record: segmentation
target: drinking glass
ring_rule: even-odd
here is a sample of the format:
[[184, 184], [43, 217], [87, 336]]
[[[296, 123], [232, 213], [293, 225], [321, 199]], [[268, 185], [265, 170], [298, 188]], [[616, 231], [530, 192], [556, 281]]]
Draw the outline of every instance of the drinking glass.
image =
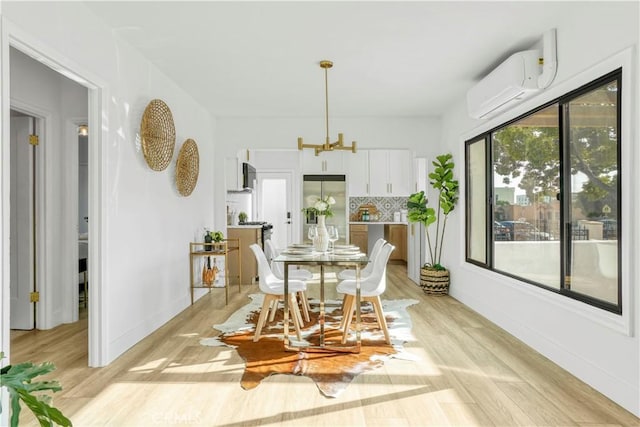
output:
[[337, 227], [335, 226], [329, 226], [327, 227], [328, 237], [329, 242], [330, 240], [331, 246], [331, 252], [335, 252], [335, 243], [339, 238], [339, 232]]
[[308, 237], [311, 241], [311, 243], [313, 243], [315, 238], [317, 235], [317, 229], [315, 225], [310, 225], [308, 229]]

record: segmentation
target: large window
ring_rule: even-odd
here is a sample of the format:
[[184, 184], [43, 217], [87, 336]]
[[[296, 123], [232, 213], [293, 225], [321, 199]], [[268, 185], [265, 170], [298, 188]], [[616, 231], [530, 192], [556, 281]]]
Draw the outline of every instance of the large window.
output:
[[617, 313], [621, 313], [619, 238], [620, 234], [620, 143], [619, 136], [621, 71], [617, 70], [534, 111], [467, 141], [466, 150], [467, 261]]

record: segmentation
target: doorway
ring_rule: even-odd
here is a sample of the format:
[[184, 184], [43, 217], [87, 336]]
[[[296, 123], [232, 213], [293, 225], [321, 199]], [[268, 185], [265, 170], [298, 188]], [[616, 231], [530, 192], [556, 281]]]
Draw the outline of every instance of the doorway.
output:
[[[7, 287], [10, 298], [7, 329], [16, 330], [50, 329], [66, 323], [83, 322], [90, 335], [89, 303], [84, 282], [90, 285], [91, 270], [86, 267], [87, 275], [81, 272], [81, 256], [86, 260], [91, 251], [87, 239], [81, 244], [80, 214], [88, 219], [91, 202], [88, 197], [89, 181], [95, 161], [90, 155], [89, 142], [89, 107], [92, 103], [89, 89], [60, 71], [61, 67], [41, 62], [23, 51], [11, 47], [9, 51], [11, 99], [7, 100], [11, 111], [6, 140], [12, 155], [7, 162], [9, 194], [3, 200], [10, 202], [11, 212], [7, 231], [11, 236], [8, 249], [10, 274]], [[78, 337], [78, 344], [90, 355], [86, 337]], [[10, 341], [17, 335], [23, 340], [32, 334], [10, 332], [7, 336]], [[29, 145], [34, 134], [38, 136], [37, 146]], [[80, 123], [86, 131], [85, 135], [80, 134]], [[99, 365], [89, 357], [89, 364]], [[84, 198], [78, 194], [84, 188]]]
[[257, 177], [258, 185], [258, 218], [263, 221], [273, 224], [273, 230], [271, 238], [277, 248], [285, 248], [293, 243], [292, 228], [293, 215], [292, 208], [292, 172], [282, 172], [258, 171]]

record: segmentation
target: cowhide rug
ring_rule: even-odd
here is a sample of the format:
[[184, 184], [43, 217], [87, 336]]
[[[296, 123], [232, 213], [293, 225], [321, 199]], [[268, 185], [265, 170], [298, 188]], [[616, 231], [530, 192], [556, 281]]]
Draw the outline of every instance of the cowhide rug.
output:
[[[391, 357], [410, 359], [401, 346], [404, 342], [412, 340], [410, 318], [406, 308], [419, 302], [415, 300], [383, 300], [383, 307], [393, 345], [387, 345], [384, 341], [383, 332], [379, 330], [370, 304], [363, 302], [362, 311], [361, 353], [327, 352], [286, 352], [283, 346], [283, 322], [282, 309], [279, 309], [274, 322], [266, 324], [259, 342], [252, 342], [263, 298], [263, 294], [252, 294], [250, 303], [237, 311], [223, 324], [213, 326], [223, 333], [216, 337], [201, 340], [201, 345], [212, 346], [227, 346], [235, 348], [246, 363], [245, 370], [241, 380], [241, 386], [245, 389], [252, 389], [258, 386], [262, 379], [274, 374], [288, 374], [306, 376], [313, 380], [323, 395], [336, 398], [358, 374], [383, 366], [385, 360]], [[326, 301], [325, 306], [325, 344], [340, 344], [341, 332], [337, 330], [342, 316], [340, 301]], [[305, 322], [303, 333], [303, 340], [316, 345], [319, 341], [319, 300], [311, 300], [310, 322]], [[292, 343], [296, 343], [295, 334], [291, 325], [290, 330]], [[352, 335], [349, 342], [353, 343], [355, 339]]]

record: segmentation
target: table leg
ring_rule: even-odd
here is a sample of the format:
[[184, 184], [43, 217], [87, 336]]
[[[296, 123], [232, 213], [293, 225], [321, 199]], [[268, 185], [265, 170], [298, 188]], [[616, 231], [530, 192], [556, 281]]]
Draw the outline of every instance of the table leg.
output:
[[356, 263], [356, 345], [359, 351], [361, 344], [361, 286], [360, 288], [361, 276], [360, 265]]
[[289, 262], [284, 262], [284, 345], [285, 349], [289, 349], [290, 342], [289, 341], [289, 301], [288, 294], [289, 266]]
[[325, 332], [325, 306], [324, 283], [324, 265], [320, 265], [320, 311], [319, 315], [320, 335], [320, 346], [324, 348], [325, 342], [324, 344]]

